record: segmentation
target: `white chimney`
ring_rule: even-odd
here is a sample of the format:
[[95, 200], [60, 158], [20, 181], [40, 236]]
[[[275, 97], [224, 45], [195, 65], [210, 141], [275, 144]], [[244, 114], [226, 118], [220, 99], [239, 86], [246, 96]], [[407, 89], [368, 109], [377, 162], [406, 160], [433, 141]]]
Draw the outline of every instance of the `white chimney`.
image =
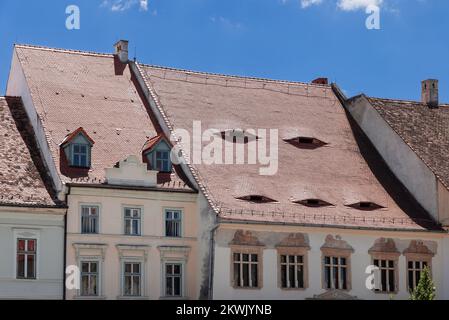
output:
[[439, 103], [438, 82], [438, 80], [434, 79], [430, 79], [422, 81], [422, 102], [426, 104], [431, 107], [438, 107]]
[[120, 40], [114, 45], [115, 49], [115, 53], [118, 57], [121, 62], [124, 63], [128, 63], [128, 41], [126, 40]]

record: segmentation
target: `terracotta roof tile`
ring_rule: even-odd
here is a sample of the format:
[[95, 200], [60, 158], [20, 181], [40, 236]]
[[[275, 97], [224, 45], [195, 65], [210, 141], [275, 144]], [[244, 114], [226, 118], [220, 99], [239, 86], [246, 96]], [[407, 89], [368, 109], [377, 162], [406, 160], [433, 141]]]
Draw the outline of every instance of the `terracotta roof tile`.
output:
[[367, 98], [372, 105], [392, 128], [426, 164], [435, 174], [445, 187], [449, 189], [449, 105], [442, 104], [437, 108], [430, 108], [425, 104], [420, 102], [374, 98]]
[[60, 206], [61, 204], [56, 198], [54, 191], [51, 186], [51, 183], [39, 154], [39, 150], [35, 141], [32, 128], [22, 104], [20, 98], [0, 97], [0, 205], [8, 205], [46, 207]]
[[[259, 171], [260, 165], [212, 165], [196, 164], [190, 166], [200, 185], [222, 219], [228, 219], [335, 226], [425, 230], [429, 228], [437, 228], [429, 216], [400, 184], [353, 121], [349, 119], [330, 86], [209, 74], [140, 64], [139, 68], [170, 129], [186, 129], [192, 134], [193, 120], [201, 121], [203, 131], [211, 128], [222, 130], [239, 128], [244, 129], [274, 128], [279, 130], [279, 170], [275, 176], [260, 176]], [[328, 143], [323, 147], [313, 150], [301, 150], [281, 140], [286, 137], [312, 136]], [[328, 208], [310, 208], [292, 202], [305, 193], [336, 205]], [[372, 201], [386, 208], [369, 212], [360, 211], [346, 206], [358, 201]], [[255, 193], [277, 200], [272, 203], [251, 203], [236, 198]]]
[[[157, 124], [152, 119], [137, 89], [129, 66], [121, 63], [112, 55], [19, 45], [15, 48], [30, 88], [33, 101], [43, 124], [55, 163], [64, 182], [73, 182], [96, 183], [104, 180], [105, 168], [113, 167], [117, 162], [126, 158], [130, 155], [140, 155], [145, 142], [158, 134]], [[63, 152], [61, 153], [60, 145], [68, 135], [78, 129], [80, 126], [95, 143], [92, 152], [91, 170], [86, 171], [65, 169], [61, 172], [65, 162]], [[173, 180], [189, 187], [179, 175], [173, 175]]]

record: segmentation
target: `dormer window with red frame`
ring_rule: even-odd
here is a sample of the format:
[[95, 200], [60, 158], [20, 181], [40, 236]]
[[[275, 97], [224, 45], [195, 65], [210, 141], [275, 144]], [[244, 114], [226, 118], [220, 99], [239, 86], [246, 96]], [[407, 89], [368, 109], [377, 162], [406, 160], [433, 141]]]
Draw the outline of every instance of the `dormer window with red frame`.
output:
[[65, 154], [67, 160], [70, 167], [81, 168], [91, 168], [91, 161], [92, 147], [94, 142], [89, 136], [84, 129], [80, 127], [76, 130], [68, 135], [66, 137], [61, 145], [61, 149]]

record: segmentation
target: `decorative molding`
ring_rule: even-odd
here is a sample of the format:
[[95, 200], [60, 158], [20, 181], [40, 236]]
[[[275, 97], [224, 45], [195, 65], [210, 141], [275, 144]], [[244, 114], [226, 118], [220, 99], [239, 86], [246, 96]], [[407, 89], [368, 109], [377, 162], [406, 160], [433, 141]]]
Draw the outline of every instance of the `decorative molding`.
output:
[[181, 258], [185, 260], [187, 260], [188, 257], [191, 250], [191, 246], [178, 246], [162, 245], [157, 247], [160, 253], [162, 261], [163, 260], [173, 258]]
[[229, 244], [229, 245], [238, 246], [264, 246], [264, 244], [259, 241], [257, 237], [253, 235], [252, 231], [237, 230], [234, 235], [234, 237]]
[[348, 253], [352, 253], [355, 251], [354, 250], [346, 241], [342, 240], [341, 236], [337, 235], [337, 236], [328, 235], [325, 240], [325, 242], [321, 248], [322, 251], [347, 251]]
[[105, 253], [108, 246], [107, 244], [84, 243], [73, 243], [72, 245], [75, 249], [76, 260], [79, 261], [79, 258], [84, 255], [79, 254], [81, 250], [96, 250], [100, 251], [101, 257], [103, 262], [105, 259]]
[[404, 250], [403, 253], [405, 255], [420, 255], [433, 257], [436, 254], [430, 250], [424, 243], [423, 241], [416, 240], [412, 240], [410, 243], [409, 247]]
[[395, 241], [393, 239], [389, 238], [380, 238], [375, 241], [375, 242], [373, 246], [368, 250], [368, 253], [372, 255], [390, 255], [395, 256], [395, 255], [399, 256], [401, 254], [400, 253], [396, 247]]
[[309, 298], [308, 300], [358, 300], [357, 296], [352, 296], [345, 292], [340, 290], [330, 290], [318, 295], [314, 295], [313, 298]]
[[119, 259], [123, 259], [131, 256], [126, 254], [126, 252], [133, 251], [142, 253], [145, 262], [147, 262], [148, 256], [148, 252], [151, 247], [150, 245], [135, 245], [121, 244], [117, 244], [116, 247], [118, 251], [119, 255]]
[[136, 186], [147, 187], [157, 187], [157, 177], [158, 171], [148, 170], [147, 165], [141, 161], [140, 162], [138, 157], [134, 155], [131, 155], [125, 159], [121, 161], [117, 165], [112, 168], [105, 168], [106, 183], [114, 185]]
[[300, 233], [291, 233], [286, 237], [278, 243], [277, 248], [281, 247], [285, 248], [294, 247], [298, 247], [310, 249], [310, 247], [308, 243], [304, 234]]

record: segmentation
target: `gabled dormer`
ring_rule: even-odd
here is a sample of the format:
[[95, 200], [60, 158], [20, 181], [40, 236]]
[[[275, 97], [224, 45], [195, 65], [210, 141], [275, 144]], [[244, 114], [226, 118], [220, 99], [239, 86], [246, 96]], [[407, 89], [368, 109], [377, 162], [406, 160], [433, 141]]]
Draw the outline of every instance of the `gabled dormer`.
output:
[[172, 173], [172, 164], [170, 155], [171, 151], [171, 144], [163, 135], [159, 135], [152, 138], [145, 143], [142, 153], [144, 159], [148, 164], [150, 169], [164, 173]]
[[61, 150], [64, 154], [67, 160], [69, 167], [80, 168], [91, 168], [91, 163], [92, 147], [94, 142], [82, 127], [81, 127], [73, 132], [67, 135], [63, 141], [60, 146]]

